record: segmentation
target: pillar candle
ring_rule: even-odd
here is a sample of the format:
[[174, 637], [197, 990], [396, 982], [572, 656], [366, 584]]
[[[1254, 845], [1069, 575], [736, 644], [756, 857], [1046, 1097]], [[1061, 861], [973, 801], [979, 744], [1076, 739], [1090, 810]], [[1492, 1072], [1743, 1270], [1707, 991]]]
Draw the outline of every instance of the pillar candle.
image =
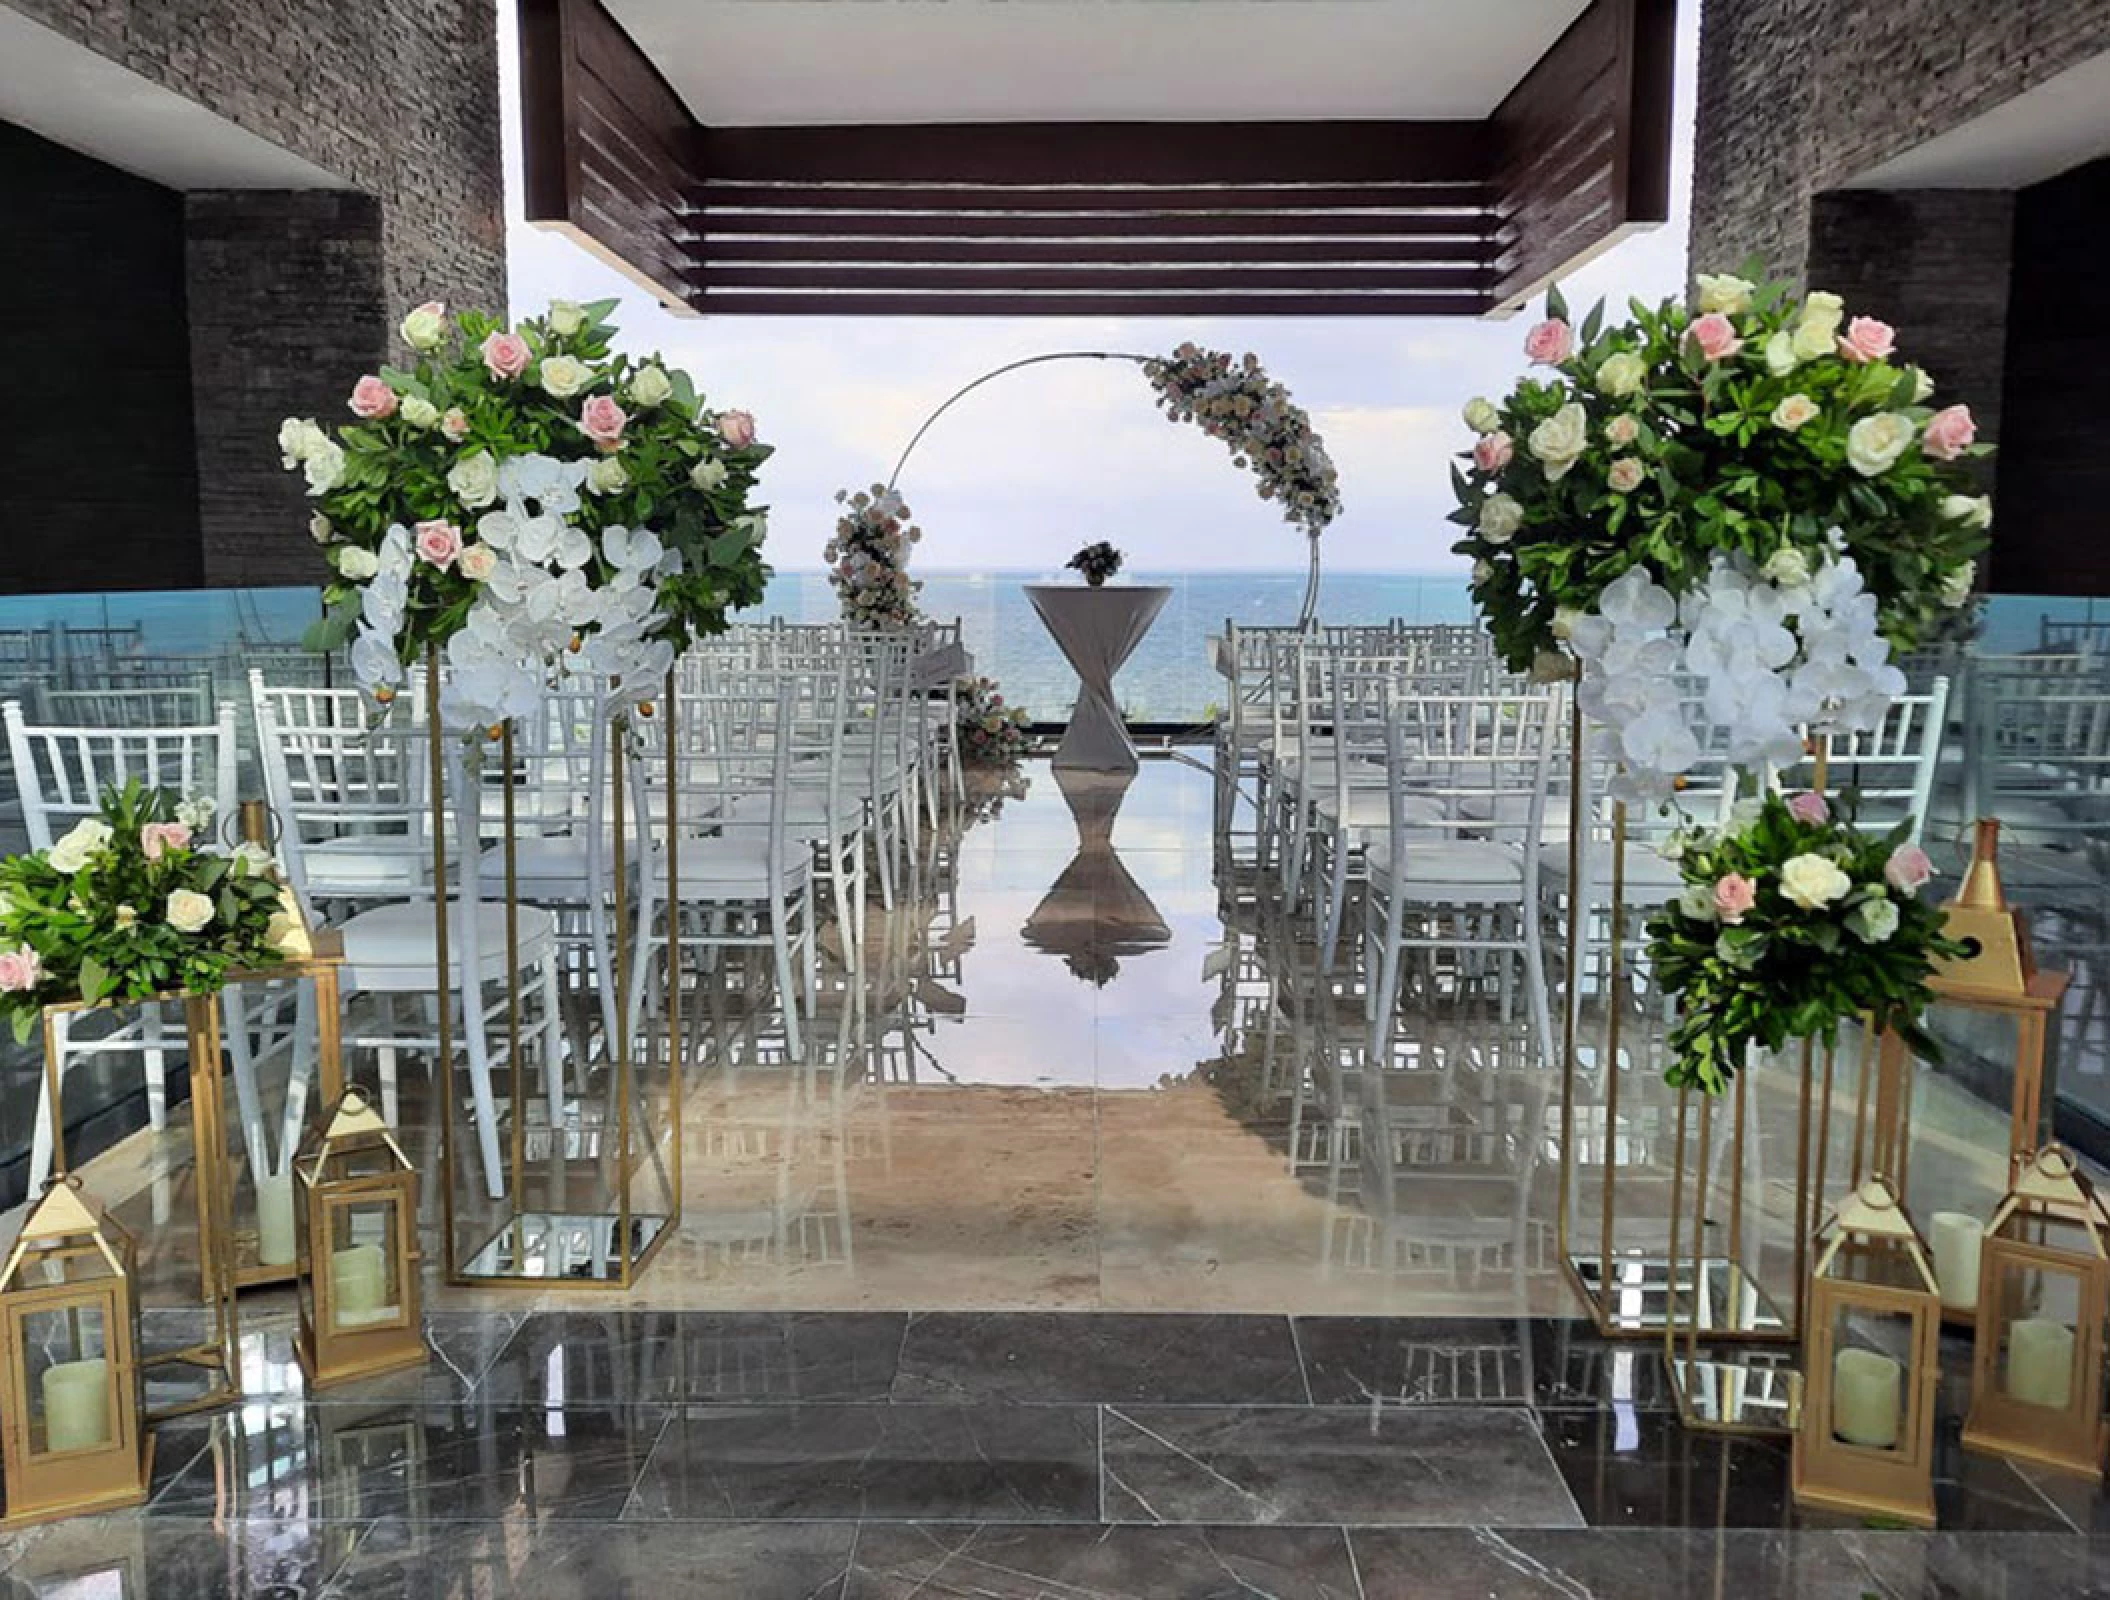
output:
[[72, 1450], [109, 1443], [110, 1433], [107, 1360], [103, 1358], [92, 1358], [51, 1365], [40, 1377], [45, 1421], [45, 1450], [50, 1451]]
[[292, 1175], [288, 1174], [262, 1174], [255, 1178], [259, 1224], [258, 1261], [267, 1265], [292, 1264], [296, 1258], [293, 1190]]
[[1931, 1238], [1935, 1268], [1943, 1307], [1975, 1310], [1979, 1296], [1983, 1226], [1977, 1217], [1967, 1213], [1940, 1211], [1931, 1216]]
[[2072, 1328], [2050, 1319], [2019, 1319], [2009, 1326], [2005, 1387], [2010, 1397], [2034, 1404], [2063, 1410], [2070, 1402], [2075, 1338]]
[[1898, 1361], [1874, 1351], [1849, 1347], [1836, 1355], [1833, 1372], [1832, 1419], [1834, 1435], [1848, 1443], [1873, 1448], [1895, 1448], [1900, 1433], [1902, 1367]]
[[386, 1300], [385, 1256], [380, 1245], [367, 1242], [336, 1251], [332, 1263], [333, 1316], [336, 1326], [345, 1327], [375, 1322], [393, 1314]]

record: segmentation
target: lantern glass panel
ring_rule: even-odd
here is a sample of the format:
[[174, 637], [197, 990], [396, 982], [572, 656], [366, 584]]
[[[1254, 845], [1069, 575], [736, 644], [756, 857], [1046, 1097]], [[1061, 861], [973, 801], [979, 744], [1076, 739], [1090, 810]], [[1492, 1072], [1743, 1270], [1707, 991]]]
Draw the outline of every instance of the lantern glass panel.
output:
[[14, 1333], [24, 1359], [30, 1450], [42, 1454], [109, 1447], [115, 1440], [115, 1385], [108, 1354], [106, 1309], [96, 1303], [15, 1313]]
[[2037, 1263], [1996, 1258], [1999, 1304], [2002, 1309], [1995, 1372], [2003, 1394], [2014, 1400], [2059, 1411], [2065, 1410], [2079, 1391], [2080, 1321], [2085, 1282], [2078, 1273]]
[[393, 1195], [330, 1196], [327, 1202], [328, 1236], [327, 1266], [319, 1260], [315, 1269], [330, 1271], [330, 1312], [334, 1329], [342, 1333], [401, 1320], [400, 1290], [402, 1267], [398, 1205]]
[[1896, 1451], [1914, 1438], [1914, 1420], [1910, 1414], [1913, 1393], [1908, 1383], [1913, 1351], [1914, 1320], [1910, 1315], [1851, 1304], [1834, 1304], [1832, 1320], [1829, 1429], [1836, 1440], [1865, 1449]]

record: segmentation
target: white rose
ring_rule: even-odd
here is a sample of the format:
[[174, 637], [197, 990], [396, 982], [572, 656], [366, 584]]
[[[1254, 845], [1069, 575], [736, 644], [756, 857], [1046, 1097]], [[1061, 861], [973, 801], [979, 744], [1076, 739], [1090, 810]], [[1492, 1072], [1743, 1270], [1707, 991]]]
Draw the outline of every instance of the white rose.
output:
[[363, 581], [373, 578], [379, 570], [378, 558], [374, 552], [356, 545], [346, 545], [338, 548], [336, 555], [337, 570], [344, 578], [355, 581]]
[[1992, 522], [1993, 506], [1989, 496], [1969, 496], [1952, 493], [1943, 500], [1939, 511], [1945, 519], [1962, 522], [1968, 527], [1980, 530], [1988, 528]]
[[1463, 410], [1463, 418], [1467, 426], [1475, 432], [1483, 435], [1497, 430], [1500, 426], [1500, 414], [1492, 402], [1483, 397], [1476, 397], [1468, 401]]
[[1819, 415], [1821, 408], [1805, 394], [1798, 392], [1784, 397], [1772, 411], [1770, 419], [1772, 425], [1785, 431], [1794, 432]]
[[691, 470], [690, 481], [697, 489], [707, 492], [715, 490], [725, 483], [729, 474], [723, 462], [708, 458], [698, 462]]
[[1750, 309], [1755, 284], [1733, 274], [1703, 274], [1696, 275], [1697, 309], [1701, 314], [1716, 313], [1738, 315]]
[[315, 439], [322, 436], [318, 427], [311, 419], [287, 418], [282, 421], [278, 436], [278, 441], [283, 466], [289, 470], [306, 459]]
[[1513, 537], [1523, 522], [1523, 508], [1517, 500], [1507, 494], [1497, 493], [1483, 502], [1478, 519], [1478, 530], [1489, 543], [1497, 545], [1507, 544]]
[[1680, 913], [1689, 920], [1701, 922], [1712, 922], [1716, 920], [1716, 912], [1712, 890], [1705, 885], [1687, 885], [1680, 893], [1675, 903]]
[[1550, 481], [1556, 481], [1570, 470], [1587, 446], [1587, 415], [1581, 403], [1569, 402], [1532, 430], [1527, 443], [1532, 455], [1541, 462]]
[[334, 529], [327, 517], [318, 512], [311, 516], [308, 530], [311, 538], [317, 545], [328, 545], [334, 536]]
[[491, 504], [498, 498], [498, 467], [488, 451], [481, 449], [459, 461], [447, 474], [447, 484], [466, 507], [477, 510]]
[[1916, 430], [1910, 418], [1900, 413], [1884, 412], [1862, 418], [1848, 431], [1847, 458], [1850, 466], [1864, 477], [1875, 477], [1885, 471], [1903, 456], [1912, 443]]
[[1781, 891], [1790, 902], [1805, 910], [1820, 910], [1844, 897], [1854, 888], [1851, 878], [1827, 857], [1813, 853], [1807, 853], [1790, 858], [1781, 869]]
[[98, 818], [85, 818], [51, 847], [47, 859], [53, 868], [62, 873], [71, 874], [82, 870], [93, 856], [108, 846], [112, 836], [112, 829]]
[[619, 493], [628, 487], [630, 481], [627, 472], [619, 458], [612, 456], [602, 456], [589, 463], [585, 484], [592, 493], [605, 496]]
[[1949, 609], [1958, 609], [1969, 601], [1975, 589], [1976, 560], [1968, 560], [1942, 577], [1939, 591], [1941, 603]]
[[458, 555], [456, 563], [457, 569], [463, 576], [475, 582], [486, 582], [495, 572], [498, 562], [496, 552], [488, 545], [481, 542], [475, 542], [465, 546]]
[[414, 309], [404, 317], [399, 329], [405, 344], [415, 350], [428, 351], [435, 349], [442, 341], [446, 326], [444, 308], [440, 302], [429, 302]]
[[582, 362], [570, 356], [556, 355], [544, 358], [540, 364], [539, 380], [543, 389], [554, 397], [562, 399], [574, 396], [592, 380], [591, 370]]
[[1555, 639], [1565, 642], [1572, 638], [1574, 627], [1584, 614], [1579, 608], [1568, 606], [1558, 606], [1556, 610], [1550, 627]]
[[1897, 930], [1900, 919], [1898, 907], [1886, 897], [1877, 897], [1863, 902], [1851, 910], [1845, 919], [1848, 930], [1864, 943], [1875, 944], [1887, 941]]
[[561, 299], [551, 300], [546, 319], [551, 331], [562, 337], [570, 337], [579, 332], [586, 324], [583, 309], [577, 302]]
[[1639, 355], [1632, 352], [1616, 352], [1599, 365], [1595, 377], [1596, 386], [1600, 392], [1613, 397], [1623, 397], [1633, 394], [1641, 387], [1647, 376], [1647, 362]]
[[1792, 546], [1784, 546], [1773, 552], [1762, 568], [1762, 576], [1777, 586], [1787, 588], [1799, 587], [1810, 583], [1811, 572], [1807, 558], [1802, 551]]
[[1844, 318], [1843, 300], [1836, 294], [1824, 291], [1811, 291], [1805, 298], [1799, 316], [1799, 325], [1821, 327], [1828, 337], [1837, 331]]
[[1603, 430], [1607, 442], [1618, 447], [1628, 446], [1638, 438], [1640, 430], [1638, 419], [1631, 414], [1621, 413], [1608, 420]]
[[179, 932], [188, 934], [200, 931], [213, 920], [215, 908], [212, 899], [204, 894], [180, 888], [170, 893], [165, 904], [165, 921]]
[[1935, 385], [1930, 375], [1921, 367], [1914, 365], [1907, 368], [1914, 380], [1914, 403], [1923, 403], [1932, 396], [1935, 390]]
[[673, 393], [672, 384], [664, 371], [656, 365], [647, 365], [633, 374], [629, 386], [629, 395], [638, 407], [651, 408], [663, 404]]
[[1783, 329], [1770, 334], [1763, 347], [1763, 356], [1768, 372], [1775, 377], [1784, 377], [1798, 365], [1801, 359], [1794, 336], [1790, 331]]
[[1791, 336], [1791, 350], [1798, 361], [1812, 361], [1833, 353], [1836, 337], [1835, 329], [1822, 325], [1805, 323], [1797, 328]]
[[1646, 480], [1646, 466], [1637, 458], [1628, 456], [1614, 460], [1607, 470], [1607, 487], [1615, 493], [1629, 493], [1638, 488]]
[[1495, 569], [1492, 563], [1484, 559], [1475, 560], [1472, 570], [1472, 579], [1475, 584], [1484, 584], [1494, 575]]
[[319, 435], [311, 443], [303, 464], [309, 495], [320, 495], [336, 487], [342, 477], [345, 461], [344, 453], [341, 447], [333, 441]]
[[400, 414], [410, 426], [420, 429], [430, 429], [438, 425], [441, 413], [430, 401], [416, 395], [404, 397], [400, 407]]

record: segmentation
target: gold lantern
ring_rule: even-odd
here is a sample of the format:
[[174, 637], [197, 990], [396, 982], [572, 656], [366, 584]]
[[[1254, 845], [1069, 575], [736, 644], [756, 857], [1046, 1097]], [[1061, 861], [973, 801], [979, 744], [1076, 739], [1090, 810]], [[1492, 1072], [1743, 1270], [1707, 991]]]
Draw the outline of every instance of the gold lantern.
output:
[[296, 1204], [306, 1223], [300, 1237], [299, 1358], [311, 1384], [317, 1387], [423, 1364], [428, 1357], [422, 1329], [417, 1234], [417, 1173], [380, 1116], [357, 1088], [346, 1090], [295, 1162]]
[[60, 1174], [28, 1212], [0, 1270], [0, 1320], [4, 1320], [4, 1369], [0, 1375], [8, 1527], [142, 1504], [151, 1474], [152, 1442], [144, 1427], [144, 1393], [138, 1358], [138, 1316], [132, 1239], [69, 1174]]
[[1845, 1199], [1817, 1235], [1810, 1285], [1805, 1375], [1797, 1409], [1791, 1481], [1796, 1502], [1848, 1514], [1886, 1516], [1929, 1528], [1934, 1525], [1933, 1442], [1941, 1301], [1926, 1247], [1888, 1180], [1870, 1177]]
[[1973, 1365], [1972, 1402], [1962, 1437], [1967, 1447], [2100, 1478], [2110, 1435], [2105, 1418], [2104, 1363], [2110, 1304], [2110, 1217], [2068, 1151], [2054, 1144], [2028, 1159], [1993, 1219], [1984, 1244]]

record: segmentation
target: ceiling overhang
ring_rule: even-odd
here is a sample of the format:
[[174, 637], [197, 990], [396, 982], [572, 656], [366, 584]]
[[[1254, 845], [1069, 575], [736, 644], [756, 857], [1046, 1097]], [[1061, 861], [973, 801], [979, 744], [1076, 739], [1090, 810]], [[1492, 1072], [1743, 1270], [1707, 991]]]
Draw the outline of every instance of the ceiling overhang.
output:
[[[948, 120], [955, 107], [924, 85], [930, 120], [840, 121], [843, 100], [815, 85], [811, 120], [707, 124], [675, 82], [597, 0], [520, 0], [527, 218], [567, 232], [675, 306], [703, 313], [861, 315], [1475, 315], [1512, 308], [1562, 269], [1630, 229], [1667, 216], [1674, 0], [1548, 0], [1555, 36], [1512, 80], [1513, 62], [1464, 57], [1479, 86], [1424, 97], [1452, 114], [1421, 118], [1356, 115], [1399, 86], [1354, 79], [1307, 88], [1310, 116], [1226, 120], [1219, 105], [1173, 96], [1167, 107], [1190, 116], [1081, 116]], [[1016, 102], [1030, 111], [1118, 109], [1098, 87], [1067, 101], [1050, 89]], [[784, 92], [727, 106], [728, 116], [791, 116], [801, 102]], [[1210, 6], [1128, 8], [1103, 2], [1089, 10], [1102, 26], [1127, 14], [1197, 17]], [[1304, 10], [1213, 0], [1242, 19]], [[1375, 16], [1391, 8], [1319, 6], [1306, 13]], [[892, 106], [857, 102], [851, 113], [878, 117]], [[990, 7], [989, 12], [1032, 18], [1042, 8]], [[717, 75], [734, 77], [740, 62], [718, 55]]]

